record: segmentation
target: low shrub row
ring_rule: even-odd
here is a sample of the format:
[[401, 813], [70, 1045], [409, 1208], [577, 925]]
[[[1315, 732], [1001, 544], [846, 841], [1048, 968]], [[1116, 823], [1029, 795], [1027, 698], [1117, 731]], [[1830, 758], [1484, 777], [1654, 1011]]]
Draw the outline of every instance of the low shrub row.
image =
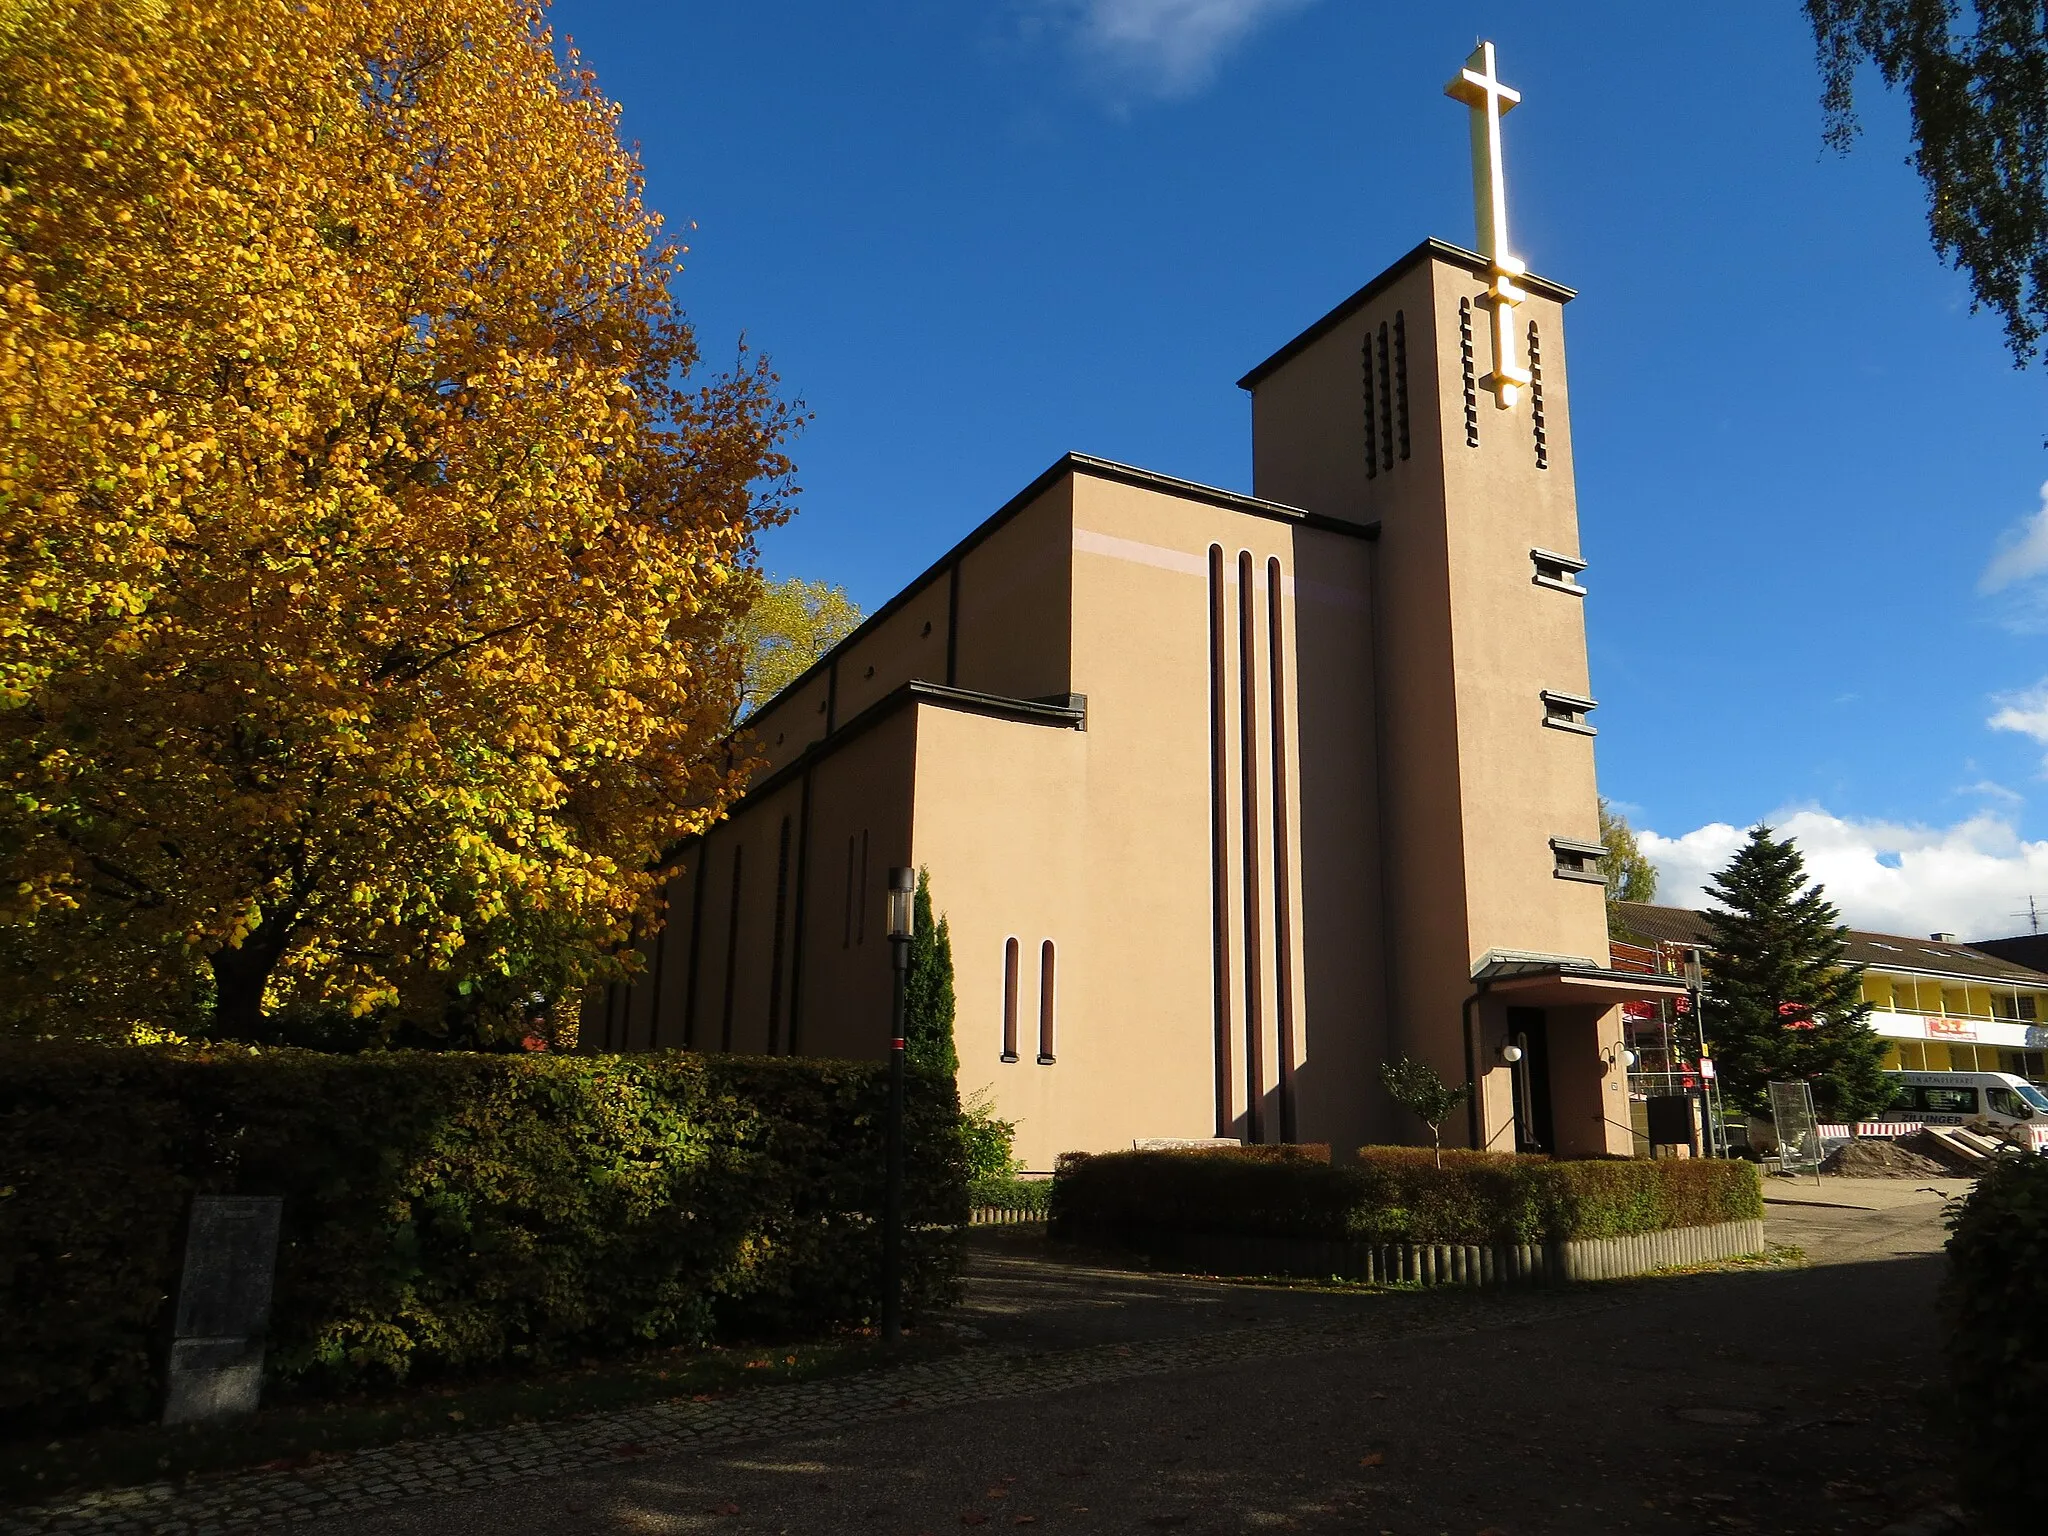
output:
[[[267, 1374], [286, 1388], [321, 1393], [405, 1379], [574, 1360], [637, 1346], [811, 1331], [870, 1318], [878, 1295], [886, 1074], [872, 1064], [671, 1054], [612, 1057], [392, 1052], [340, 1057], [307, 1051], [0, 1046], [0, 1435], [151, 1416], [161, 1398], [160, 1365], [192, 1194], [280, 1195], [285, 1200]], [[951, 1081], [913, 1074], [909, 1116], [907, 1293], [912, 1309], [944, 1299], [956, 1286], [967, 1177]]]
[[2001, 1160], [1979, 1179], [1970, 1197], [1950, 1215], [1949, 1272], [1942, 1295], [1947, 1348], [1959, 1421], [1956, 1443], [1962, 1463], [1957, 1481], [1995, 1530], [2014, 1533], [2040, 1524], [2041, 1448], [2048, 1443], [2048, 1157], [2018, 1157]]
[[1600, 1238], [1761, 1218], [1763, 1196], [1754, 1169], [1747, 1164], [1700, 1160], [1601, 1160], [1569, 1162], [1506, 1154], [1446, 1151], [1441, 1170], [1428, 1149], [1365, 1148], [1356, 1166], [1338, 1168], [1311, 1159], [1156, 1152], [1127, 1152], [1061, 1159], [1050, 1199], [1055, 1234], [1103, 1239], [1153, 1230], [1372, 1242], [1518, 1242]]
[[1030, 1214], [1041, 1218], [1047, 1213], [1051, 1183], [1044, 1179], [1024, 1179], [1008, 1175], [990, 1175], [970, 1179], [967, 1200], [971, 1208]]

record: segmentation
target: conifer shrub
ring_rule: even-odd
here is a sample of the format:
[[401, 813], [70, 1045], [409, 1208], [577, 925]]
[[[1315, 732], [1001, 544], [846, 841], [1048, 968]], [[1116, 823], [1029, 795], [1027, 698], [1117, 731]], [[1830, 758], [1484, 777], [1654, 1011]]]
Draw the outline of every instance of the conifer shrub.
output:
[[2039, 1457], [2048, 1440], [2048, 1157], [2002, 1158], [1978, 1180], [1972, 1194], [1949, 1216], [1949, 1269], [1942, 1296], [1946, 1351], [1956, 1395], [1960, 1484], [1994, 1530], [2015, 1532], [2038, 1525], [2040, 1513]]
[[[879, 1064], [667, 1053], [619, 1057], [403, 1052], [340, 1056], [293, 1050], [137, 1048], [0, 1045], [0, 1411], [0, 1435], [152, 1416], [161, 1398], [160, 1366], [192, 1194], [280, 1195], [285, 1200], [266, 1376], [277, 1389], [312, 1394], [527, 1365], [554, 1365], [642, 1346], [815, 1332], [868, 1319], [878, 1300], [886, 1072]], [[949, 1298], [957, 1284], [967, 1173], [951, 1079], [913, 1071], [909, 1093], [906, 1286], [911, 1313]]]
[[1370, 1147], [1361, 1149], [1356, 1166], [1337, 1168], [1309, 1157], [1274, 1155], [1283, 1149], [1249, 1148], [1239, 1155], [1194, 1151], [1126, 1152], [1060, 1158], [1050, 1200], [1054, 1234], [1103, 1240], [1173, 1231], [1345, 1241], [1495, 1243], [1599, 1238], [1761, 1218], [1762, 1190], [1751, 1165], [1717, 1160], [1552, 1160], [1548, 1158], [1446, 1149], [1439, 1169], [1431, 1148]]

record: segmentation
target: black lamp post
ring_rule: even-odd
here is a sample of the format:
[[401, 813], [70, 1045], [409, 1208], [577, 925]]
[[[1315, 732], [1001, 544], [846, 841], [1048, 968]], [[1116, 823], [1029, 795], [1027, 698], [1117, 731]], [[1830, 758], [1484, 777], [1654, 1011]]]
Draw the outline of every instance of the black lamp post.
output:
[[886, 1344], [900, 1341], [902, 1324], [901, 1267], [903, 1214], [907, 975], [912, 931], [915, 872], [904, 866], [889, 870], [888, 934], [893, 970], [892, 1033], [890, 1051], [882, 1275], [882, 1333]]

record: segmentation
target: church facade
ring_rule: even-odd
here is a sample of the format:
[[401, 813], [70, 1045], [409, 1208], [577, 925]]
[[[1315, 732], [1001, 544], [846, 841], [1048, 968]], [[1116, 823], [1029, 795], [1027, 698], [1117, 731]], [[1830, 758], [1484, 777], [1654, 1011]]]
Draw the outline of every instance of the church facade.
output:
[[1254, 495], [1239, 494], [1077, 454], [1061, 458], [751, 719], [751, 751], [763, 764], [729, 816], [689, 850], [639, 979], [592, 1002], [586, 1046], [881, 1057], [889, 1044], [892, 975], [884, 929], [888, 869], [923, 866], [952, 929], [962, 1093], [986, 1088], [1035, 1171], [1066, 1150], [1106, 1150], [1152, 1139], [1331, 1142], [1335, 1152], [1426, 1135], [1380, 1086], [1381, 1063], [1409, 1054], [1476, 1088], [1445, 1141], [1590, 1155], [1631, 1149], [1621, 1002], [1671, 989], [1665, 980], [1609, 970], [1564, 333], [1569, 289], [1528, 275], [1496, 242], [1486, 255], [1432, 240], [1419, 245], [1244, 377], [1251, 400]]

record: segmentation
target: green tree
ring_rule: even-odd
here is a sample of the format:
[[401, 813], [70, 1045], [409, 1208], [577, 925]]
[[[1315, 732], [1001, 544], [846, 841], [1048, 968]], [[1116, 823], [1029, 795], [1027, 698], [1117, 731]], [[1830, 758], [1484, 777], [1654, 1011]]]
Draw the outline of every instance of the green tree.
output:
[[1381, 1070], [1383, 1084], [1395, 1102], [1417, 1116], [1432, 1132], [1436, 1166], [1441, 1169], [1441, 1124], [1471, 1091], [1471, 1083], [1457, 1088], [1450, 1088], [1435, 1070], [1426, 1063], [1405, 1056], [1395, 1063], [1383, 1063]]
[[914, 914], [906, 990], [906, 1054], [910, 1064], [954, 1076], [960, 1065], [954, 1037], [956, 1007], [953, 963], [949, 926], [944, 916], [935, 920], [928, 871], [920, 868], [914, 900]]
[[1880, 1108], [1891, 1097], [1880, 1067], [1884, 1044], [1867, 1026], [1870, 1005], [1861, 996], [1861, 969], [1844, 963], [1846, 932], [1820, 884], [1809, 882], [1800, 853], [1790, 839], [1778, 840], [1761, 824], [1709, 885], [1712, 947], [1706, 958], [1702, 1027], [1727, 1097], [1752, 1113], [1767, 1110], [1770, 1080], [1811, 1082], [1818, 1108], [1835, 1118], [1850, 1119]]
[[1610, 932], [1626, 926], [1617, 922], [1614, 905], [1618, 901], [1649, 903], [1656, 899], [1658, 876], [1656, 868], [1641, 851], [1635, 833], [1626, 818], [1613, 810], [1605, 797], [1598, 799], [1599, 839], [1608, 850], [1604, 863]]
[[531, 0], [7, 0], [0, 4], [0, 804], [0, 1029], [110, 1036], [165, 1024], [260, 1041], [284, 1018], [437, 1021], [461, 984], [511, 976], [546, 942], [545, 985], [568, 996], [627, 968], [625, 938], [657, 912], [675, 847], [716, 821], [746, 781], [725, 745], [741, 680], [731, 631], [750, 588], [755, 535], [791, 513], [789, 440], [802, 418], [755, 359], [711, 377], [675, 292], [682, 251], [663, 235], [612, 105]]
[[763, 581], [736, 630], [743, 657], [743, 692], [739, 708], [742, 716], [759, 708], [859, 626], [865, 616], [841, 587], [794, 578]]
[[2048, 320], [2048, 102], [2048, 14], [2040, 0], [1974, 0], [1966, 7], [1949, 0], [1804, 0], [1818, 47], [1828, 144], [1845, 153], [1861, 131], [1853, 105], [1856, 76], [1863, 65], [1874, 65], [1887, 88], [1903, 88], [1909, 106], [1913, 161], [1928, 191], [1930, 236], [1938, 255], [1969, 275], [1975, 302], [2000, 314], [2015, 361], [2023, 366], [2035, 353]]

